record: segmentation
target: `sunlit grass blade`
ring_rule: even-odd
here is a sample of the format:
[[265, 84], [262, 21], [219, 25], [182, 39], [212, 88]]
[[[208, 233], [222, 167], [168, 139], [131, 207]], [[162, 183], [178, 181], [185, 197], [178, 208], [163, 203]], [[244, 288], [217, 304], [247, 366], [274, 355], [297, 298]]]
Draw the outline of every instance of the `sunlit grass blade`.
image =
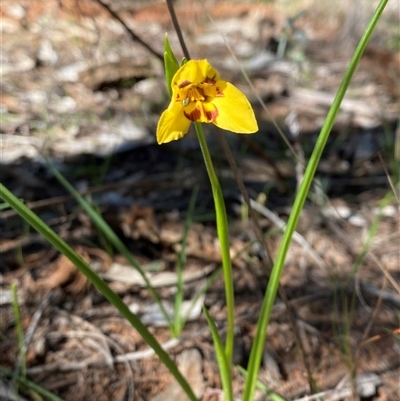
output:
[[75, 189], [51, 163], [48, 163], [49, 167], [54, 175], [67, 190], [76, 200], [91, 218], [97, 227], [113, 245], [128, 261], [140, 274], [144, 281], [147, 288], [158, 305], [171, 331], [173, 331], [173, 323], [170, 317], [166, 311], [158, 294], [151, 284], [146, 274], [140, 265], [132, 255], [131, 253], [103, 218], [94, 209]]
[[293, 234], [297, 225], [301, 212], [308, 194], [318, 165], [341, 104], [351, 80], [374, 29], [388, 1], [389, 0], [381, 0], [354, 53], [331, 107], [325, 120], [309, 162], [297, 195], [279, 248], [263, 302], [257, 326], [256, 334], [251, 351], [248, 367], [248, 374], [245, 385], [243, 397], [243, 401], [253, 401], [255, 389], [265, 341], [265, 334], [270, 318], [272, 308], [278, 288], [280, 279]]
[[[256, 387], [260, 390], [267, 396], [269, 400], [274, 401], [286, 401], [285, 399], [278, 394], [271, 390], [259, 380], [258, 379], [256, 383]], [[241, 366], [237, 366], [238, 371], [246, 378], [247, 376], [247, 371], [242, 367]]]
[[234, 291], [231, 259], [230, 255], [229, 232], [228, 222], [223, 194], [219, 181], [215, 172], [201, 123], [195, 122], [194, 124], [202, 153], [211, 184], [216, 214], [216, 220], [217, 230], [221, 253], [227, 309], [227, 330], [225, 350], [229, 366], [232, 361], [234, 336], [234, 314], [235, 310], [234, 303]]
[[219, 370], [221, 378], [224, 396], [224, 401], [233, 401], [232, 379], [231, 370], [231, 366], [227, 358], [225, 350], [218, 332], [217, 328], [208, 311], [204, 306], [203, 310], [209, 327], [212, 335], [214, 347], [216, 354]]
[[0, 197], [5, 201], [28, 223], [51, 243], [53, 247], [66, 256], [75, 266], [80, 272], [86, 276], [89, 280], [110, 303], [116, 307], [121, 314], [138, 332], [143, 339], [151, 347], [178, 382], [191, 401], [197, 401], [197, 399], [188, 383], [179, 371], [174, 363], [152, 334], [136, 315], [132, 313], [126, 304], [122, 300], [90, 266], [64, 241], [34, 213], [28, 208], [17, 198], [2, 184], [0, 184]]
[[[13, 283], [11, 286], [13, 312], [15, 321], [15, 328], [17, 337], [18, 351], [18, 361], [15, 369], [17, 375], [19, 372], [21, 377], [26, 377], [26, 351], [24, 341], [24, 336], [22, 324], [20, 307], [18, 297], [17, 286]], [[18, 395], [18, 390], [19, 384], [15, 382], [15, 391]]]
[[184, 231], [181, 243], [181, 248], [178, 256], [177, 267], [177, 292], [175, 297], [174, 310], [174, 336], [178, 337], [181, 331], [184, 326], [184, 320], [181, 316], [181, 310], [183, 299], [184, 286], [183, 277], [183, 270], [186, 263], [186, 251], [187, 239], [190, 227], [192, 223], [199, 188], [196, 186], [193, 191], [192, 195], [190, 199], [188, 211], [185, 221]]

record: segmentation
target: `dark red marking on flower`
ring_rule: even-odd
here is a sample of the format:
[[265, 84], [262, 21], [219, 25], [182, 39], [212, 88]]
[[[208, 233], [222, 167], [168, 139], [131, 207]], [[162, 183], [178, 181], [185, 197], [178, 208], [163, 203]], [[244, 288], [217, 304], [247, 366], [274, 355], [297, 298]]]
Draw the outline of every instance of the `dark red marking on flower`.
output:
[[188, 80], [186, 80], [182, 82], [177, 86], [181, 89], [191, 84], [192, 83]]
[[189, 120], [194, 121], [199, 121], [201, 116], [201, 110], [197, 107], [190, 113], [188, 113], [184, 111], [184, 114]]
[[213, 110], [205, 111], [205, 115], [207, 119], [207, 120], [211, 122], [215, 120], [215, 119], [218, 115], [218, 109], [216, 108]]
[[221, 91], [220, 87], [216, 87], [216, 97], [223, 97], [224, 95], [225, 94]]
[[210, 78], [208, 77], [207, 76], [204, 82], [208, 84], [211, 84], [212, 85], [216, 83], [215, 76], [214, 74], [214, 76]]

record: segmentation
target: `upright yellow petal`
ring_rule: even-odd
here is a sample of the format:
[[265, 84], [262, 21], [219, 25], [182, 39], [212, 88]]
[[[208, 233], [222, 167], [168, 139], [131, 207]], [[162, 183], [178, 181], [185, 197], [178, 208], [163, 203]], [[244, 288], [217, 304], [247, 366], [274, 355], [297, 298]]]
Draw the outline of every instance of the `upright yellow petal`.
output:
[[213, 123], [220, 128], [237, 133], [250, 134], [258, 131], [258, 127], [253, 110], [247, 98], [238, 88], [227, 82], [223, 92], [223, 96], [219, 96], [213, 99], [212, 103], [217, 107], [218, 114]]
[[209, 61], [205, 60], [190, 60], [180, 68], [174, 76], [172, 80], [172, 85], [176, 84], [179, 86], [185, 83], [199, 83], [203, 82], [207, 80], [207, 78], [212, 78], [216, 81], [220, 80], [219, 73], [207, 62]]
[[182, 105], [178, 102], [171, 102], [170, 107], [163, 112], [158, 122], [156, 135], [158, 144], [166, 143], [182, 138], [188, 131], [190, 124], [190, 120], [187, 119], [184, 114]]

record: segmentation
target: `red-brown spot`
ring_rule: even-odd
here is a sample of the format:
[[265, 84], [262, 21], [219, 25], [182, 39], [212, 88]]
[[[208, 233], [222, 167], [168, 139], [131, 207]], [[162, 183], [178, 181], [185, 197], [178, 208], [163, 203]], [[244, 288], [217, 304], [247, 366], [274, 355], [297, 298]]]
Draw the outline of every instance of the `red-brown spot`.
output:
[[208, 84], [211, 84], [212, 85], [216, 83], [215, 76], [211, 77], [213, 78], [206, 77], [206, 80], [204, 82]]
[[182, 82], [177, 86], [181, 89], [191, 84], [192, 83], [188, 80], [186, 80]]
[[215, 120], [215, 119], [218, 115], [218, 110], [215, 108], [214, 110], [206, 111], [205, 110], [205, 115], [208, 121], [209, 120], [211, 122]]
[[200, 109], [196, 107], [191, 113], [184, 112], [185, 116], [190, 120], [193, 121], [199, 121], [201, 116], [201, 111]]

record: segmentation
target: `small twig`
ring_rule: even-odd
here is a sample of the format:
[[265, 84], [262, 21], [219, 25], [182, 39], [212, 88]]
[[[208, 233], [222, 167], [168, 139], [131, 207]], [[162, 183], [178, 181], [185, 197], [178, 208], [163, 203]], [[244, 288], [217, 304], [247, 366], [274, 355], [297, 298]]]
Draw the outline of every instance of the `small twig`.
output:
[[237, 58], [224, 34], [219, 30], [218, 26], [212, 17], [207, 12], [207, 15], [216, 30], [220, 34], [223, 39], [226, 46], [232, 57], [237, 64], [240, 68], [242, 74], [253, 93], [262, 107], [264, 111], [268, 114], [273, 124], [277, 130], [279, 134], [289, 149], [296, 159], [298, 159], [298, 156], [294, 148], [289, 141], [277, 123], [276, 119], [274, 117], [259, 94], [256, 90], [244, 68], [242, 66]]
[[40, 319], [44, 311], [49, 304], [50, 299], [52, 295], [52, 291], [51, 293], [46, 294], [42, 300], [38, 308], [34, 313], [31, 320], [30, 324], [26, 332], [24, 343], [25, 349], [27, 350], [35, 332]]
[[105, 3], [101, 0], [92, 0], [96, 2], [104, 8], [112, 15], [114, 19], [118, 20], [128, 33], [131, 36], [132, 40], [137, 42], [140, 44], [156, 57], [162, 62], [164, 60], [162, 55], [155, 50], [132, 31], [132, 29], [128, 27], [126, 23], [121, 19], [119, 15], [115, 12]]
[[[299, 244], [313, 259], [317, 263], [319, 267], [326, 271], [327, 269], [326, 263], [324, 261], [315, 251], [303, 236], [296, 231], [293, 236], [293, 240]], [[261, 205], [255, 201], [251, 199], [250, 204], [253, 209], [267, 218], [275, 225], [279, 228], [283, 230], [286, 228], [286, 223], [282, 220], [275, 214], [265, 207]]]
[[185, 41], [183, 37], [182, 31], [181, 29], [177, 18], [172, 0], [166, 0], [166, 1], [170, 15], [180, 43], [184, 55], [187, 60], [190, 60], [190, 56]]
[[[86, 369], [90, 366], [98, 366], [107, 365], [108, 362], [104, 359], [97, 359], [89, 363], [85, 361], [72, 363], [68, 364], [62, 363], [54, 363], [43, 365], [36, 366], [27, 369], [27, 374], [39, 374], [49, 372], [60, 371], [64, 372], [68, 371], [81, 370]], [[123, 363], [148, 358], [154, 355], [155, 353], [153, 349], [150, 348], [145, 350], [134, 352], [129, 353], [122, 355], [118, 355], [112, 359], [112, 363]], [[173, 339], [168, 341], [161, 345], [164, 350], [167, 350], [172, 348], [179, 344], [179, 339]]]
[[360, 288], [364, 291], [370, 295], [377, 297], [383, 301], [386, 301], [391, 303], [398, 308], [400, 308], [400, 296], [392, 293], [388, 291], [385, 291], [386, 283], [384, 287], [384, 285], [385, 281], [389, 279], [385, 276], [381, 288], [379, 289], [368, 284], [361, 282], [360, 284]]
[[395, 184], [394, 184], [391, 176], [390, 175], [386, 165], [383, 159], [381, 152], [379, 152], [378, 155], [380, 161], [388, 180], [390, 186], [398, 204], [400, 204], [400, 200], [399, 195], [400, 195], [396, 189]]

